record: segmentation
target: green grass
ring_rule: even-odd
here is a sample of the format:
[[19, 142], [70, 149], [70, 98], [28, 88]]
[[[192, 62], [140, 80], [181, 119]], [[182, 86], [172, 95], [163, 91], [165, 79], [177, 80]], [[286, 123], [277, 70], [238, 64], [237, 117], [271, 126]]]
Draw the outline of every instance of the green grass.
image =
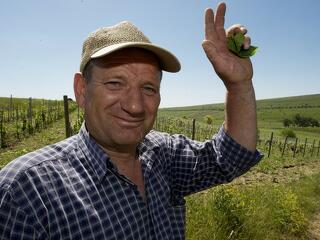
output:
[[[271, 132], [275, 133], [273, 138], [285, 140], [281, 134], [281, 132], [284, 128], [282, 121], [286, 118], [292, 118], [296, 113], [306, 117], [311, 117], [319, 121], [320, 121], [320, 94], [314, 94], [316, 95], [311, 95], [292, 97], [262, 100], [257, 100], [257, 112], [258, 126], [260, 138], [264, 141], [270, 139]], [[159, 110], [158, 117], [161, 118], [166, 117], [175, 118], [196, 119], [196, 123], [205, 123], [206, 116], [210, 116], [213, 120], [213, 126], [216, 130], [224, 122], [224, 104], [220, 103], [218, 104], [213, 104], [194, 106], [171, 108], [164, 108]], [[295, 133], [300, 142], [304, 142], [307, 137], [310, 145], [314, 139], [318, 143], [320, 139], [320, 128], [312, 127], [306, 127], [302, 128], [296, 127], [290, 127]]]
[[258, 109], [261, 108], [271, 108], [269, 107], [276, 108], [278, 107], [283, 108], [297, 108], [320, 107], [320, 94], [311, 94], [313, 95], [296, 96], [280, 98], [266, 99], [257, 101]]
[[[319, 192], [320, 174], [306, 177], [299, 181], [293, 182], [294, 176], [283, 176], [289, 179], [286, 184], [278, 185], [266, 182], [258, 183], [253, 180], [252, 186], [235, 186], [231, 185], [219, 186], [210, 190], [191, 196], [187, 198], [187, 239], [307, 239], [306, 232], [307, 222], [315, 211], [319, 211]], [[298, 138], [298, 152], [293, 159], [293, 152], [287, 147], [282, 157], [284, 137], [281, 133], [284, 128], [282, 122], [283, 118], [291, 118], [298, 113], [306, 117], [311, 117], [320, 121], [320, 94], [304, 96], [263, 100], [257, 101], [257, 111], [259, 134], [261, 141], [260, 147], [266, 155], [269, 147], [263, 143], [269, 139], [272, 131], [274, 141], [270, 158], [265, 157], [261, 162], [251, 170], [252, 174], [261, 173], [272, 175], [287, 167], [314, 164], [320, 157], [316, 157], [317, 149], [315, 149], [311, 157], [311, 146], [314, 140], [317, 147], [320, 139], [320, 128], [299, 128], [295, 127], [291, 128]], [[208, 114], [213, 120], [213, 128], [217, 129], [222, 123], [224, 119], [224, 104], [211, 104], [207, 105], [164, 109], [160, 109], [158, 116], [160, 118], [195, 119], [198, 125], [205, 124], [205, 118]], [[301, 149], [303, 149], [305, 138], [308, 138], [306, 152], [304, 157]], [[171, 123], [172, 131], [184, 131], [174, 127], [178, 124]], [[288, 139], [288, 145], [294, 146], [295, 139]]]
[[[253, 179], [249, 185], [240, 185], [230, 184], [221, 186], [187, 197], [187, 239], [302, 239], [306, 239], [306, 229], [308, 221], [316, 211], [320, 211], [320, 173], [304, 177], [294, 183], [290, 176], [283, 176], [290, 179], [279, 184], [267, 182], [258, 182]], [[270, 133], [274, 133], [275, 144], [271, 147], [273, 152], [270, 158], [266, 157], [248, 173], [253, 175], [257, 173], [269, 174], [273, 176], [287, 166], [296, 166], [313, 164], [320, 160], [315, 154], [311, 157], [310, 149], [313, 139], [316, 139], [316, 146], [320, 138], [320, 128], [292, 128], [299, 139], [299, 147], [303, 146], [305, 138], [308, 138], [308, 148], [305, 157], [300, 151], [294, 159], [292, 155], [292, 151], [288, 150], [282, 158], [280, 141], [285, 139], [281, 135], [283, 118], [289, 118], [297, 113], [320, 120], [320, 94], [304, 96], [257, 101], [259, 134], [263, 140], [259, 146], [267, 155], [267, 146], [263, 141], [270, 138]], [[196, 133], [203, 130], [202, 136], [211, 135], [220, 127], [224, 118], [224, 104], [210, 104], [207, 105], [167, 109], [160, 109], [157, 117], [170, 119], [164, 130], [173, 133], [181, 132], [191, 136], [192, 118], [197, 119], [197, 128]], [[61, 119], [44, 131], [31, 135], [15, 145], [4, 149], [0, 149], [0, 168], [16, 157], [44, 146], [61, 140], [65, 138], [64, 119]], [[208, 115], [213, 118], [213, 125], [206, 124], [205, 120]], [[71, 119], [76, 119], [77, 111], [71, 114]], [[294, 144], [294, 139], [290, 139], [289, 144]], [[190, 127], [186, 133], [185, 124]], [[8, 103], [8, 99], [6, 99], [5, 107]], [[0, 106], [4, 100], [0, 100]]]
[[[12, 98], [12, 108], [14, 109], [18, 108], [19, 109], [27, 109], [29, 105], [29, 99], [27, 98]], [[62, 102], [62, 98], [61, 100], [52, 100], [40, 99], [32, 98], [32, 106], [37, 108], [41, 106], [46, 106], [49, 104], [55, 104], [58, 102]], [[0, 109], [9, 109], [10, 107], [10, 105], [11, 99], [7, 97], [0, 97]]]
[[320, 174], [302, 178], [301, 180], [287, 184], [281, 185], [266, 183], [244, 186], [222, 185], [205, 192], [187, 197], [187, 239], [191, 240], [195, 239], [199, 240], [204, 239], [235, 239], [239, 240], [260, 239], [307, 239], [307, 224], [315, 212], [320, 210], [319, 198], [320, 190]]
[[[257, 100], [257, 114], [260, 128], [265, 126], [270, 127], [282, 127], [282, 122], [283, 118], [290, 118], [298, 113], [304, 116], [308, 117], [312, 117], [320, 121], [320, 93], [315, 95], [308, 95], [302, 96], [281, 98], [262, 100]], [[159, 115], [162, 116], [168, 115], [171, 117], [181, 117], [186, 116], [189, 118], [194, 118], [201, 122], [206, 115], [212, 115], [214, 119], [218, 122], [222, 122], [224, 118], [224, 103], [219, 103], [217, 104], [210, 104], [206, 105], [192, 106], [172, 108], [163, 108], [159, 110]]]
[[[42, 132], [43, 135], [45, 131], [52, 123], [64, 117], [64, 102], [56, 100], [32, 99], [31, 103], [32, 107], [29, 109], [30, 100], [25, 98], [0, 98], [0, 148], [12, 147], [20, 143], [20, 141], [37, 132]], [[69, 100], [69, 112], [73, 111], [77, 108], [75, 102]], [[31, 109], [32, 116], [28, 115]]]
[[[1, 149], [0, 150], [0, 169], [2, 168], [11, 161], [16, 158], [27, 153], [38, 149], [45, 146], [62, 140], [66, 138], [65, 127], [65, 119], [61, 119], [55, 122], [50, 126], [46, 129], [40, 132], [36, 132], [35, 134], [25, 137], [18, 143], [16, 145]], [[73, 124], [76, 120], [77, 116], [77, 111], [75, 111], [70, 114], [70, 120]]]

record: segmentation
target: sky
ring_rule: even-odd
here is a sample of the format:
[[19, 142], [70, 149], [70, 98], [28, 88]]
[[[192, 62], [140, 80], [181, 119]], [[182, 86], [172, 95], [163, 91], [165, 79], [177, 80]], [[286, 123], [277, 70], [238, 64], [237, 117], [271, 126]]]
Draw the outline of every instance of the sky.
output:
[[[99, 28], [113, 25], [121, 21], [128, 20], [135, 24], [152, 42], [168, 49], [176, 55], [183, 66], [179, 73], [164, 73], [161, 89], [161, 107], [186, 106], [224, 102], [225, 87], [215, 73], [200, 44], [204, 38], [204, 11], [207, 7], [216, 8], [219, 1], [195, 0], [164, 0], [160, 1], [140, 0], [0, 0], [0, 97], [27, 97], [51, 99], [62, 99], [63, 94], [73, 98], [73, 76], [79, 69], [82, 44], [89, 33]], [[227, 7], [225, 28], [237, 23], [245, 25], [252, 40], [252, 45], [259, 46], [259, 51], [252, 59], [254, 70], [253, 80], [257, 99], [263, 99], [320, 93], [320, 14], [320, 0], [226, 0]]]

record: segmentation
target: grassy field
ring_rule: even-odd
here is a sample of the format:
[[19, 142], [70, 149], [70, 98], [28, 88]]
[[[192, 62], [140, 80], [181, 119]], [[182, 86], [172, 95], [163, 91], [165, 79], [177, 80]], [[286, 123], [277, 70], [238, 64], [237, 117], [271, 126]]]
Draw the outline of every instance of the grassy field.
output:
[[201, 240], [210, 239], [216, 240], [227, 239], [251, 239], [261, 240], [296, 239], [311, 239], [308, 231], [309, 219], [312, 219], [314, 212], [319, 211], [320, 179], [320, 173], [309, 176], [303, 176], [299, 180], [288, 183], [279, 183], [261, 182], [249, 185], [236, 186], [231, 184], [219, 186], [208, 191], [202, 192], [187, 198], [187, 239]]
[[[265, 157], [263, 161], [242, 177], [230, 184], [217, 187], [191, 196], [187, 198], [187, 239], [311, 239], [308, 230], [308, 226], [315, 213], [320, 212], [320, 156], [303, 155], [293, 158], [292, 153], [286, 152], [283, 157], [279, 150], [269, 158]], [[281, 133], [284, 127], [282, 122], [284, 118], [291, 118], [296, 114], [314, 118], [320, 121], [320, 94], [314, 95], [262, 100], [257, 101], [257, 113], [260, 138], [265, 140], [269, 139], [272, 131], [276, 142], [284, 138]], [[208, 115], [213, 119], [213, 129], [217, 128], [222, 124], [224, 117], [224, 104], [211, 104], [208, 105], [160, 109], [158, 117], [169, 117], [183, 119], [196, 119], [197, 123], [205, 124]], [[320, 139], [320, 128], [310, 127], [291, 127], [298, 139], [301, 146], [307, 137], [309, 144], [314, 141], [318, 143]], [[260, 144], [266, 154], [267, 148]], [[272, 148], [279, 148], [278, 144]], [[294, 143], [294, 138], [289, 141]]]
[[[311, 157], [310, 148], [304, 157], [301, 152], [293, 159], [292, 152], [287, 151], [281, 156], [281, 143], [275, 143], [272, 147], [274, 151], [270, 158], [265, 157], [262, 162], [253, 168], [246, 174], [229, 184], [213, 188], [187, 197], [187, 240], [202, 239], [309, 239], [308, 227], [313, 218], [314, 214], [320, 211], [320, 154], [318, 157], [315, 151]], [[282, 122], [283, 118], [289, 118], [298, 113], [304, 116], [311, 117], [320, 121], [320, 95], [314, 95], [266, 100], [259, 100], [257, 104], [258, 114], [259, 136], [263, 139], [268, 139], [273, 131], [276, 140], [282, 138], [281, 132], [284, 128]], [[192, 123], [192, 119], [196, 119], [197, 125], [197, 133], [202, 130], [201, 137], [211, 136], [222, 124], [224, 116], [224, 104], [212, 104], [210, 105], [196, 106], [180, 108], [160, 109], [158, 115], [158, 125], [164, 124], [164, 130], [174, 133], [183, 133], [190, 136]], [[8, 162], [17, 157], [28, 152], [65, 138], [64, 119], [60, 119], [43, 131], [27, 136], [14, 145], [0, 149], [0, 168], [4, 167]], [[303, 128], [294, 127], [293, 130], [299, 139], [299, 144], [302, 145], [307, 137], [309, 146], [314, 139], [317, 144], [320, 139], [320, 128], [311, 127]], [[213, 124], [207, 125], [207, 119], [209, 115], [213, 120]], [[77, 117], [76, 111], [71, 114], [72, 123]], [[261, 148], [266, 154], [267, 148], [262, 143]]]
[[[257, 100], [257, 112], [258, 116], [259, 126], [263, 126], [269, 122], [274, 123], [281, 123], [282, 117], [290, 117], [297, 113], [305, 115], [309, 117], [314, 117], [319, 120], [320, 118], [320, 93], [315, 95], [310, 95], [294, 97], [290, 97], [274, 99], [261, 100]], [[210, 115], [218, 121], [222, 121], [224, 114], [224, 104], [220, 103], [216, 104], [212, 104], [196, 106], [192, 106], [172, 108], [164, 108], [160, 109], [159, 114], [164, 115], [168, 114], [171, 117], [181, 117], [185, 116], [197, 119], [198, 120], [203, 121], [203, 117]]]
[[[276, 136], [280, 136], [281, 131], [284, 127], [282, 121], [286, 118], [291, 118], [296, 114], [300, 114], [306, 117], [311, 117], [320, 121], [320, 94], [311, 95], [292, 97], [274, 99], [260, 100], [257, 101], [257, 113], [258, 125], [260, 136], [264, 139], [268, 139], [273, 131]], [[222, 124], [224, 120], [224, 104], [218, 103], [220, 104], [211, 104], [207, 105], [172, 108], [164, 108], [159, 110], [158, 117], [164, 117], [179, 118], [196, 119], [197, 122], [205, 122], [206, 116], [210, 116], [213, 120], [213, 124], [216, 128]], [[306, 128], [293, 127], [292, 129], [296, 134], [298, 138], [302, 139], [306, 138], [320, 140], [320, 128], [316, 128], [312, 127]]]

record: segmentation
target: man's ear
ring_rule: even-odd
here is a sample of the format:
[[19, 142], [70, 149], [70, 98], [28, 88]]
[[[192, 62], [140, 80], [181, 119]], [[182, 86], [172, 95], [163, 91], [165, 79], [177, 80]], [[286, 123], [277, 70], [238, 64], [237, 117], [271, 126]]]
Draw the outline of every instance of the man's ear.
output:
[[86, 83], [84, 78], [82, 74], [83, 73], [77, 72], [74, 76], [74, 85], [73, 83], [74, 92], [76, 99], [76, 101], [79, 107], [84, 108], [85, 102], [85, 101]]

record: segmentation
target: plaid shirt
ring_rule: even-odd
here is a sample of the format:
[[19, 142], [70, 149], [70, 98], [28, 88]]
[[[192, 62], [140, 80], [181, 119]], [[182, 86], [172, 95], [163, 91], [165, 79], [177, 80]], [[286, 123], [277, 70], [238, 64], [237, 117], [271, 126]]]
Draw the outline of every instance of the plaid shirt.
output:
[[146, 203], [142, 198], [136, 186], [124, 176], [119, 174], [116, 168], [105, 153], [91, 137], [83, 125], [78, 134], [61, 142], [46, 147], [21, 157], [13, 161], [0, 171], [0, 239], [154, 239], [184, 239], [185, 213], [185, 203], [184, 196], [218, 184], [225, 183], [242, 174], [261, 159], [262, 155], [258, 152], [249, 152], [234, 141], [221, 128], [218, 134], [211, 140], [203, 143], [191, 140], [181, 135], [170, 135], [153, 131], [148, 134], [138, 148], [145, 183], [146, 197]]

